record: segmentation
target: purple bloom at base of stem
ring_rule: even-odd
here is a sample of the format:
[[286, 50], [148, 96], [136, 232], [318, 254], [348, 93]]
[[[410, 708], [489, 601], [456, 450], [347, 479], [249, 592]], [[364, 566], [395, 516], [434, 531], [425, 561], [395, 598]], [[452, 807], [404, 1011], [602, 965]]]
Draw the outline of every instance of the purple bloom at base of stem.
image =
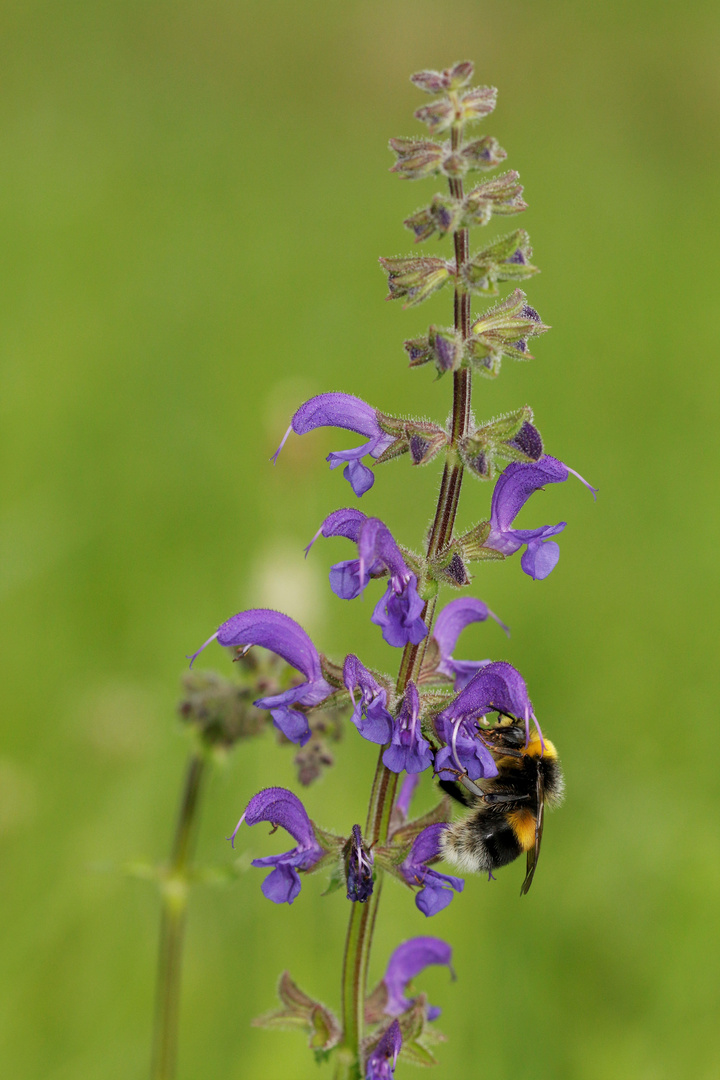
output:
[[[430, 936], [419, 936], [406, 941], [396, 948], [390, 957], [383, 980], [387, 991], [387, 1002], [384, 1008], [386, 1015], [398, 1017], [413, 1004], [414, 999], [406, 997], [405, 992], [411, 980], [432, 964], [447, 966], [453, 978], [456, 978], [452, 966], [452, 947], [441, 939]], [[439, 1007], [427, 1005], [427, 1020], [434, 1020], [442, 1013]]]
[[565, 522], [530, 530], [512, 529], [512, 523], [530, 496], [547, 483], [564, 482], [572, 472], [596, 496], [596, 491], [579, 474], [551, 456], [546, 455], [536, 462], [526, 463], [513, 462], [504, 471], [497, 481], [493, 493], [491, 507], [491, 530], [483, 546], [497, 551], [506, 556], [512, 555], [526, 544], [526, 549], [521, 558], [521, 565], [524, 572], [536, 580], [542, 580], [550, 574], [559, 560], [559, 545], [550, 538], [561, 533], [566, 526]]
[[[346, 687], [350, 692], [354, 707], [351, 719], [364, 739], [379, 745], [383, 745], [389, 742], [392, 734], [393, 720], [386, 707], [387, 699], [387, 692], [354, 654], [349, 654], [345, 660], [343, 668], [343, 680]], [[355, 692], [360, 689], [360, 699], [355, 701]]]
[[409, 854], [399, 869], [409, 885], [421, 887], [415, 898], [417, 908], [427, 917], [436, 914], [449, 905], [453, 897], [453, 891], [462, 892], [465, 883], [462, 879], [433, 870], [425, 864], [440, 855], [440, 836], [447, 827], [447, 823], [440, 822], [430, 825], [420, 832], [414, 841]]
[[402, 1045], [402, 1037], [398, 1021], [394, 1020], [382, 1036], [367, 1058], [366, 1065], [365, 1080], [392, 1080], [394, 1073], [398, 1055]]
[[322, 676], [320, 658], [316, 648], [303, 628], [286, 614], [269, 609], [251, 609], [234, 616], [221, 625], [191, 658], [191, 666], [197, 656], [215, 639], [223, 646], [246, 648], [256, 645], [264, 647], [282, 657], [286, 662], [306, 676], [307, 681], [278, 694], [259, 699], [254, 702], [256, 707], [270, 711], [275, 725], [289, 740], [302, 746], [310, 739], [310, 731], [307, 716], [291, 706], [298, 705], [309, 707], [318, 705], [334, 691]]
[[419, 720], [419, 695], [415, 685], [411, 680], [406, 688], [402, 706], [393, 726], [391, 744], [383, 753], [383, 764], [394, 773], [404, 772], [415, 774], [419, 773], [432, 766], [433, 756], [432, 749], [427, 739], [422, 735]]
[[281, 788], [267, 788], [255, 795], [248, 804], [230, 839], [234, 847], [234, 839], [242, 823], [253, 825], [263, 821], [272, 824], [273, 828], [281, 826], [297, 841], [297, 847], [282, 854], [253, 860], [252, 865], [256, 867], [273, 867], [272, 871], [264, 880], [261, 887], [264, 896], [275, 903], [293, 903], [300, 891], [301, 885], [298, 871], [307, 870], [322, 858], [324, 853], [315, 836], [313, 826], [302, 803], [291, 791]]
[[437, 670], [454, 679], [455, 689], [460, 692], [479, 670], [489, 664], [491, 660], [471, 661], [454, 660], [452, 653], [460, 634], [465, 627], [474, 622], [481, 622], [490, 617], [496, 621], [510, 637], [510, 630], [481, 600], [470, 597], [461, 597], [448, 603], [438, 615], [433, 631], [433, 635], [440, 649], [441, 657]]
[[393, 443], [394, 437], [381, 429], [377, 419], [377, 411], [365, 402], [352, 395], [336, 392], [330, 392], [313, 397], [303, 404], [295, 413], [280, 446], [271, 459], [275, 462], [291, 431], [301, 435], [320, 427], [339, 427], [365, 436], [369, 441], [358, 447], [350, 450], [330, 453], [327, 457], [331, 470], [344, 465], [343, 476], [351, 485], [355, 494], [360, 497], [373, 486], [375, 477], [371, 469], [362, 463], [361, 458], [368, 455], [376, 459]]

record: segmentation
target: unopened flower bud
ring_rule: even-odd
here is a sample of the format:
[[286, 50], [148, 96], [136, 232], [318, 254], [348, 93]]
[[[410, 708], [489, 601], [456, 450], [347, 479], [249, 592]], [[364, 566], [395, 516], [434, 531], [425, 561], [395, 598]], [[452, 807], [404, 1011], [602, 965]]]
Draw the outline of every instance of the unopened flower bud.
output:
[[537, 268], [529, 262], [532, 250], [526, 230], [517, 230], [512, 233], [499, 239], [477, 254], [463, 267], [463, 277], [468, 288], [476, 292], [482, 292], [497, 295], [496, 282], [522, 280], [538, 272]]
[[467, 163], [467, 169], [481, 171], [490, 170], [498, 166], [508, 155], [493, 136], [485, 136], [464, 145], [461, 152]]
[[421, 303], [446, 283], [451, 275], [451, 267], [446, 260], [436, 257], [411, 256], [383, 258], [379, 260], [388, 275], [389, 294], [387, 299], [407, 298], [404, 306], [409, 307]]
[[389, 140], [390, 149], [396, 153], [398, 159], [390, 170], [407, 179], [420, 179], [434, 174], [440, 171], [440, 166], [445, 152], [443, 146], [428, 140], [414, 139], [406, 138], [393, 138]]
[[459, 89], [467, 84], [472, 77], [475, 68], [471, 61], [456, 62], [452, 67], [440, 72], [433, 70], [424, 70], [411, 75], [410, 80], [415, 86], [428, 93], [434, 94], [449, 90]]

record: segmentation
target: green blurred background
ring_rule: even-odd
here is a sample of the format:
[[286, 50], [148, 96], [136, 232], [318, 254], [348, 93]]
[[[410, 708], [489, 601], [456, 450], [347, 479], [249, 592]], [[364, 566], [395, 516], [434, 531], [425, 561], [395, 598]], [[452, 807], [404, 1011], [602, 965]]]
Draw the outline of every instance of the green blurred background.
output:
[[[411, 934], [436, 933], [454, 944], [458, 982], [430, 970], [420, 984], [445, 1011], [438, 1077], [486, 1074], [501, 1080], [710, 1080], [719, 1076], [717, 769], [712, 756], [715, 717], [718, 379], [711, 332], [720, 284], [716, 237], [720, 12], [715, 2], [378, 2], [85, 1], [5, 0], [0, 7], [2, 74], [2, 443], [5, 479], [0, 524], [3, 696], [0, 796], [2, 977], [0, 1033], [2, 1073], [25, 1080], [110, 1080], [147, 1075], [158, 916], [154, 886], [122, 874], [126, 862], [166, 856], [189, 742], [174, 717], [184, 659], [227, 616], [258, 603], [280, 606], [305, 623], [321, 649], [391, 669], [398, 659], [368, 624], [369, 604], [336, 601], [324, 582], [328, 564], [349, 554], [341, 540], [317, 545], [306, 564], [301, 551], [325, 514], [354, 497], [322, 457], [352, 441], [329, 431], [290, 441], [274, 471], [267, 462], [295, 406], [311, 394], [338, 388], [390, 411], [445, 418], [451, 386], [406, 368], [402, 340], [450, 317], [448, 293], [409, 313], [387, 303], [377, 258], [412, 248], [401, 221], [436, 190], [389, 176], [388, 137], [422, 133], [411, 112], [425, 100], [407, 81], [411, 71], [472, 57], [479, 80], [500, 87], [499, 106], [483, 129], [497, 136], [524, 181], [539, 276], [526, 289], [553, 332], [538, 342], [534, 364], [505, 366], [500, 380], [475, 387], [479, 418], [531, 402], [548, 448], [601, 488], [596, 505], [574, 480], [535, 497], [522, 520], [531, 525], [567, 519], [559, 567], [545, 583], [533, 583], [514, 560], [480, 569], [473, 588], [514, 630], [509, 644], [495, 625], [468, 629], [457, 655], [507, 658], [524, 672], [545, 731], [559, 744], [568, 777], [567, 805], [547, 822], [542, 862], [531, 894], [520, 902], [521, 867], [507, 868], [493, 885], [479, 879], [430, 923], [398, 887], [385, 890], [371, 975], [379, 978], [392, 947]], [[275, 979], [285, 965], [305, 989], [336, 1007], [347, 903], [312, 877], [291, 909], [262, 900], [259, 870], [222, 889], [196, 888], [190, 905], [179, 1078], [322, 1077], [298, 1035], [251, 1030], [250, 1017], [273, 1006]], [[296, 787], [289, 754], [268, 737], [240, 749], [212, 777], [203, 816], [197, 859], [226, 866], [232, 856], [224, 839], [253, 792], [272, 783]], [[308, 810], [323, 825], [345, 831], [363, 816], [376, 750], [349, 732], [332, 773], [306, 795]], [[362, 509], [386, 518], [402, 542], [417, 547], [432, 509], [438, 468], [408, 472], [406, 460], [384, 467]], [[490, 490], [468, 481], [460, 519], [469, 523], [485, 513]], [[283, 848], [257, 828], [240, 845], [254, 856]], [[202, 662], [229, 674], [229, 659], [215, 646]]]

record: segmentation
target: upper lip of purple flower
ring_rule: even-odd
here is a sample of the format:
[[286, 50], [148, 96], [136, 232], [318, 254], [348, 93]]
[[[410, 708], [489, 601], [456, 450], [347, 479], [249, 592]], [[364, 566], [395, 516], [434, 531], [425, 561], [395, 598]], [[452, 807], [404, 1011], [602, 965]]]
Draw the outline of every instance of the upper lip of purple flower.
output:
[[461, 597], [449, 602], [438, 615], [432, 633], [440, 649], [441, 659], [438, 665], [438, 671], [454, 679], [456, 691], [462, 689], [479, 669], [487, 665], [491, 661], [456, 661], [451, 654], [463, 629], [473, 622], [484, 621], [489, 617], [495, 620], [510, 637], [510, 630], [487, 606], [483, 601], [470, 597]]
[[399, 1023], [394, 1019], [369, 1054], [366, 1063], [365, 1080], [391, 1080], [402, 1044], [402, 1036]]
[[[414, 1001], [404, 995], [409, 982], [430, 965], [447, 965], [454, 979], [454, 972], [452, 966], [452, 947], [441, 939], [430, 936], [418, 936], [402, 943], [394, 951], [389, 960], [383, 981], [387, 990], [387, 1002], [383, 1011], [389, 1016], [399, 1016], [411, 1006]], [[434, 1020], [440, 1015], [441, 1009], [428, 1005], [428, 1020]]]
[[551, 538], [564, 530], [566, 522], [529, 530], [512, 529], [512, 523], [532, 493], [549, 483], [564, 482], [572, 472], [595, 496], [596, 491], [576, 472], [557, 459], [546, 454], [536, 462], [524, 463], [512, 462], [504, 471], [496, 482], [491, 503], [491, 530], [483, 546], [499, 551], [505, 555], [511, 555], [524, 545], [528, 547], [521, 559], [522, 569], [534, 579], [542, 579], [550, 573], [557, 563], [559, 556], [559, 547]]
[[[350, 693], [354, 708], [351, 719], [363, 737], [369, 741], [381, 745], [390, 742], [393, 722], [387, 707], [387, 692], [354, 654], [349, 654], [345, 659], [343, 669], [343, 681]], [[360, 689], [360, 700], [355, 701], [355, 689]]]
[[524, 680], [515, 667], [504, 661], [489, 663], [480, 670], [450, 704], [435, 717], [436, 731], [446, 745], [436, 756], [436, 773], [447, 778], [457, 777], [458, 773], [465, 774], [471, 780], [497, 775], [497, 766], [474, 722], [480, 717], [494, 711], [524, 719], [528, 742], [531, 718], [540, 731]]
[[349, 481], [356, 495], [360, 496], [372, 487], [375, 474], [359, 460], [366, 455], [377, 458], [391, 445], [395, 437], [384, 432], [378, 422], [376, 409], [353, 395], [337, 392], [330, 392], [315, 396], [304, 403], [295, 413], [280, 445], [272, 459], [275, 463], [291, 431], [301, 435], [319, 427], [339, 427], [365, 436], [369, 441], [361, 446], [347, 451], [331, 452], [327, 457], [331, 470], [345, 464], [344, 475]]
[[319, 704], [334, 691], [323, 677], [319, 655], [312, 641], [302, 627], [287, 615], [271, 609], [249, 609], [230, 618], [192, 655], [191, 664], [210, 642], [216, 639], [222, 646], [237, 647], [260, 645], [279, 655], [306, 677], [306, 681], [279, 694], [258, 699], [254, 703], [257, 707], [269, 710], [277, 726], [293, 741], [302, 745], [311, 737], [307, 719], [291, 706], [297, 704], [308, 707]]

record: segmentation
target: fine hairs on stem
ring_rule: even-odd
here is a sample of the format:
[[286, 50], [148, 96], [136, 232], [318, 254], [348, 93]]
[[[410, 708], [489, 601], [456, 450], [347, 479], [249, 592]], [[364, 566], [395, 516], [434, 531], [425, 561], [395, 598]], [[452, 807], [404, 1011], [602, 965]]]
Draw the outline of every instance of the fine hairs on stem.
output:
[[[398, 1061], [434, 1065], [438, 1010], [423, 994], [408, 996], [409, 984], [430, 964], [452, 967], [450, 943], [422, 933], [397, 945], [376, 988], [368, 989], [367, 972], [385, 878], [391, 877], [413, 893], [416, 908], [426, 919], [444, 910], [465, 886], [463, 879], [435, 868], [442, 858], [487, 875], [525, 852], [528, 866], [522, 892], [530, 887], [537, 863], [545, 808], [561, 801], [562, 775], [554, 745], [543, 737], [522, 674], [505, 660], [456, 660], [453, 654], [464, 627], [490, 619], [507, 629], [473, 592], [472, 564], [498, 563], [520, 552], [520, 569], [533, 580], [545, 579], [558, 563], [564, 522], [519, 530], [513, 521], [535, 491], [578, 474], [546, 451], [530, 405], [479, 422], [471, 410], [472, 379], [497, 379], [504, 359], [530, 361], [529, 341], [549, 330], [518, 285], [536, 273], [528, 234], [520, 228], [471, 251], [470, 230], [527, 209], [517, 172], [495, 172], [507, 156], [494, 137], [472, 132], [496, 107], [495, 88], [471, 85], [474, 64], [466, 60], [442, 71], [421, 71], [410, 80], [433, 99], [415, 112], [428, 136], [390, 140], [396, 159], [391, 171], [408, 180], [443, 177], [444, 189], [404, 222], [416, 240], [451, 238], [451, 258], [418, 254], [381, 258], [391, 298], [413, 307], [447, 285], [453, 287], [453, 323], [404, 343], [410, 368], [435, 367], [441, 396], [452, 377], [452, 412], [447, 425], [385, 412], [353, 395], [328, 391], [299, 405], [272, 462], [289, 441], [319, 427], [338, 428], [361, 436], [357, 447], [328, 454], [330, 469], [339, 469], [358, 500], [372, 491], [377, 467], [400, 456], [413, 467], [443, 461], [432, 525], [419, 553], [399, 546], [387, 523], [352, 506], [329, 512], [305, 552], [322, 538], [342, 537], [356, 547], [355, 557], [330, 567], [330, 587], [338, 597], [351, 601], [370, 589], [375, 595], [371, 619], [389, 647], [401, 650], [396, 676], [368, 668], [354, 652], [337, 661], [324, 656], [300, 625], [284, 613], [259, 607], [230, 617], [191, 657], [191, 664], [213, 641], [231, 650], [239, 664], [244, 735], [270, 727], [295, 746], [299, 782], [307, 787], [333, 763], [332, 745], [343, 723], [355, 727], [348, 737], [365, 739], [379, 746], [364, 825], [354, 825], [349, 838], [318, 826], [293, 790], [266, 786], [251, 798], [231, 839], [241, 844], [245, 828], [261, 823], [286, 830], [294, 844], [286, 852], [252, 860], [267, 872], [260, 888], [269, 902], [291, 904], [299, 897], [303, 875], [323, 872], [351, 905], [342, 965], [340, 1015], [304, 991], [285, 970], [278, 984], [279, 1007], [254, 1021], [259, 1027], [303, 1029], [317, 1060], [331, 1060], [336, 1080], [379, 1080], [393, 1076]], [[170, 1080], [173, 1068], [185, 892], [164, 889], [154, 1080]], [[200, 756], [191, 762], [168, 882], [184, 882], [192, 819], [202, 766]], [[219, 728], [207, 723], [208, 702], [234, 691], [219, 676], [190, 673], [209, 684], [196, 690], [191, 716], [204, 718], [203, 738]], [[459, 536], [454, 529], [465, 474], [487, 487], [472, 487], [471, 501], [488, 507], [485, 517]], [[423, 773], [438, 782], [438, 802], [432, 810], [413, 819], [410, 802]], [[465, 806], [466, 817], [452, 822], [451, 799]], [[472, 299], [498, 298], [478, 314]], [[437, 412], [446, 414], [447, 398], [442, 395]]]

